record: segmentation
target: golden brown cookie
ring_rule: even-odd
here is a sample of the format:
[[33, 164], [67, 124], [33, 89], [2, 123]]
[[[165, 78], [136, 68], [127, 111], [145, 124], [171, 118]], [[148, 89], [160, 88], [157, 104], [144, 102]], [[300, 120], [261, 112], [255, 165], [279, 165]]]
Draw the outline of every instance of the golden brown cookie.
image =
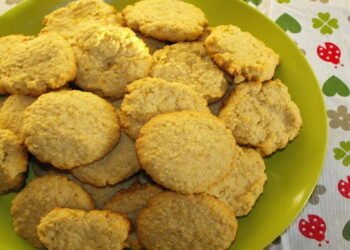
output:
[[147, 77], [134, 82], [127, 87], [128, 94], [125, 97], [122, 103], [120, 113], [120, 118], [121, 126], [132, 139], [137, 139], [141, 127], [153, 117], [159, 114], [185, 110], [192, 110], [202, 112], [209, 112], [206, 101], [196, 92], [189, 87], [183, 84], [175, 82], [171, 82], [158, 78], [153, 78]]
[[78, 0], [71, 3], [64, 7], [58, 9], [45, 16], [43, 23], [42, 33], [51, 32], [56, 32], [60, 34], [68, 40], [72, 44], [74, 44], [77, 36], [80, 36], [82, 29], [90, 22], [103, 25], [118, 25], [121, 21], [117, 15], [116, 10], [113, 6], [107, 4], [102, 0]]
[[126, 134], [122, 133], [118, 144], [104, 157], [100, 160], [94, 162], [90, 164], [77, 167], [72, 169], [71, 172], [78, 179], [83, 182], [99, 187], [116, 184], [126, 179], [134, 174], [139, 171], [140, 167], [137, 157], [135, 149], [135, 142], [129, 138]]
[[4, 37], [0, 38], [0, 52], [4, 50], [5, 46], [6, 52], [0, 57], [0, 87], [4, 89], [9, 93], [37, 96], [54, 89], [60, 88], [70, 81], [74, 79], [76, 74], [76, 63], [73, 51], [67, 41], [57, 33], [48, 33], [33, 37], [27, 37], [20, 35], [12, 35], [8, 37]]
[[142, 0], [128, 6], [121, 11], [126, 25], [136, 31], [138, 31], [145, 35], [161, 40], [170, 41], [174, 42], [195, 40], [203, 33], [203, 29], [208, 23], [203, 12], [198, 8], [191, 4], [178, 0]]
[[211, 185], [223, 179], [230, 171], [233, 166], [232, 162], [236, 152], [235, 141], [230, 130], [225, 127], [225, 124], [216, 117], [210, 114], [191, 111], [183, 111], [159, 115], [153, 118], [141, 129], [140, 136], [136, 142], [136, 149], [142, 168], [151, 176], [153, 180], [165, 187], [178, 192], [187, 194], [203, 192]]
[[40, 223], [37, 228], [40, 240], [47, 249], [86, 249], [115, 250], [121, 250], [124, 248], [126, 239], [130, 228], [130, 222], [123, 215], [108, 211], [93, 210], [88, 212], [79, 209], [61, 208], [55, 208], [42, 218]]
[[239, 153], [235, 160], [236, 162], [236, 167], [232, 168], [231, 172], [221, 181], [211, 186], [207, 192], [212, 195], [229, 204], [233, 209], [236, 216], [243, 216], [248, 214], [252, 209], [256, 201], [263, 191], [264, 185], [267, 179], [265, 172], [265, 166], [264, 161], [259, 153], [253, 149], [243, 148], [238, 151]]
[[247, 32], [242, 32], [238, 27], [231, 25], [220, 25], [222, 26], [215, 27], [205, 41], [205, 46], [212, 59], [222, 68], [235, 77], [235, 82], [238, 83], [245, 80], [262, 81], [269, 80], [273, 77], [276, 66], [279, 64], [279, 55], [269, 48], [262, 42]]
[[23, 184], [25, 180], [25, 174], [27, 170], [27, 152], [25, 148], [22, 144], [18, 137], [9, 130], [5, 129], [0, 129], [0, 194], [4, 194], [12, 190], [16, 190], [20, 188]]
[[90, 93], [74, 90], [63, 90], [65, 91], [51, 92], [39, 97], [25, 112], [23, 131], [25, 138], [25, 143], [31, 153], [42, 162], [49, 163], [58, 168], [65, 169], [70, 169], [74, 167], [84, 165], [100, 159], [110, 151], [115, 146], [119, 139], [120, 133], [120, 129], [116, 111], [114, 107], [102, 98]]
[[17, 135], [19, 139], [24, 140], [24, 137], [22, 132], [22, 128], [24, 116], [24, 111], [37, 99], [31, 96], [17, 95], [10, 95], [6, 100], [0, 109], [0, 127], [9, 129]]
[[76, 208], [88, 210], [93, 209], [93, 203], [89, 195], [78, 185], [62, 176], [56, 176], [51, 175], [43, 177], [37, 178], [30, 182], [13, 200], [11, 210], [15, 232], [21, 237], [26, 240], [35, 247], [43, 247], [43, 246], [39, 239], [36, 226], [39, 225], [41, 218], [54, 208], [59, 207]]
[[235, 238], [237, 229], [237, 222], [234, 214], [231, 208], [223, 202], [209, 195], [204, 194], [196, 195], [183, 195], [171, 192], [164, 192], [153, 197], [148, 203], [148, 207], [142, 210], [137, 220], [137, 234], [141, 243], [146, 249], [163, 250], [178, 250], [189, 249], [198, 250], [202, 249], [213, 250], [227, 250]]
[[288, 142], [294, 139], [299, 133], [302, 123], [300, 112], [296, 104], [292, 101], [287, 87], [279, 80], [272, 80], [264, 83], [256, 82], [248, 82], [238, 85], [232, 93], [222, 110], [220, 111], [219, 118], [222, 119], [231, 130], [238, 144], [253, 146], [264, 156], [268, 156], [277, 150], [286, 147]]
[[93, 23], [82, 29], [81, 33], [76, 40], [76, 44], [73, 48], [77, 59], [78, 64], [77, 77], [75, 82], [81, 89], [92, 92], [103, 97], [114, 99], [121, 98], [124, 96], [126, 86], [133, 81], [145, 77], [149, 72], [152, 62], [152, 58], [147, 47], [143, 41], [137, 37], [135, 33], [130, 28], [109, 25], [109, 26], [98, 25]]
[[150, 75], [154, 77], [162, 78], [169, 81], [179, 82], [189, 86], [199, 93], [209, 102], [213, 102], [217, 100], [225, 94], [228, 85], [223, 73], [213, 62], [201, 42], [189, 42], [185, 43], [177, 43], [172, 45], [166, 46], [162, 49], [155, 52], [153, 56], [154, 63], [151, 70]]

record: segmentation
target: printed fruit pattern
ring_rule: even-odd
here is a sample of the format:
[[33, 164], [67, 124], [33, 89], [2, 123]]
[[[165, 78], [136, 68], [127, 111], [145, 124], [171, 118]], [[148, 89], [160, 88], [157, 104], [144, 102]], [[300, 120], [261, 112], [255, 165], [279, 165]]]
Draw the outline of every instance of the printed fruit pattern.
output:
[[308, 216], [308, 220], [302, 219], [299, 222], [299, 230], [301, 234], [307, 238], [313, 239], [319, 242], [318, 245], [321, 246], [321, 242], [324, 241], [328, 244], [330, 242], [327, 240], [325, 240], [326, 224], [322, 218], [316, 215], [311, 214], [309, 215]]
[[[341, 52], [339, 48], [336, 44], [330, 42], [326, 42], [324, 47], [323, 48], [320, 44], [317, 48], [317, 53], [320, 58], [325, 61], [333, 63], [335, 66], [336, 69], [338, 64], [340, 64]], [[343, 66], [343, 64], [340, 65]]]
[[338, 189], [341, 195], [346, 198], [349, 199], [350, 199], [350, 176], [347, 176], [347, 181], [341, 180], [338, 182]]

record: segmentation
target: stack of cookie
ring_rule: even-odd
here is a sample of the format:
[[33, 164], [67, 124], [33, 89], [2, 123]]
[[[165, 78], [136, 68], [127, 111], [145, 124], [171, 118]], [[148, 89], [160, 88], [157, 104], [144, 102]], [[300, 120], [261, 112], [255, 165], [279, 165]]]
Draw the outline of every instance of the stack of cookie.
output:
[[[250, 34], [230, 25], [209, 28], [204, 14], [199, 8], [179, 0], [143, 0], [126, 7], [120, 13], [101, 0], [78, 0], [49, 14], [44, 18], [42, 31], [36, 36], [13, 35], [0, 38], [0, 91], [9, 95], [0, 108], [0, 194], [21, 190], [12, 201], [13, 222], [16, 233], [34, 246], [52, 249], [120, 249], [127, 247], [134, 249], [227, 249], [235, 239], [238, 225], [236, 217], [248, 215], [262, 191], [267, 178], [263, 158], [284, 147], [298, 135], [302, 122], [298, 108], [289, 95], [287, 87], [278, 79], [272, 80], [280, 56]], [[25, 186], [29, 152], [30, 165], [37, 177]]]

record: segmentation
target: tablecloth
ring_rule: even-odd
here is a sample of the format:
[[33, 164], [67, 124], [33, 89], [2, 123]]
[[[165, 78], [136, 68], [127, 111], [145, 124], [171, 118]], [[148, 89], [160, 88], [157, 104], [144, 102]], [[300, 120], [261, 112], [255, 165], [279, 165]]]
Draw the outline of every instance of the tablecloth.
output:
[[[297, 250], [330, 249], [337, 250], [350, 249], [350, 97], [350, 0], [244, 0], [268, 16], [284, 30], [296, 43], [312, 66], [317, 76], [326, 104], [329, 128], [328, 148], [322, 175], [312, 195], [303, 211], [284, 233], [273, 242], [267, 249], [272, 250]], [[20, 0], [0, 0], [0, 14], [16, 5]]]

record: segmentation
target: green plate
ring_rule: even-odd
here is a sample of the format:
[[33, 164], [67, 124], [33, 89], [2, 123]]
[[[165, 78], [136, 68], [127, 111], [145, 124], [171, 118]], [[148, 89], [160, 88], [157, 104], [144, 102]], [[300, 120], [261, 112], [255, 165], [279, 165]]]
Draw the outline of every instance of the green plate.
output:
[[[234, 24], [251, 33], [263, 41], [281, 55], [281, 64], [276, 71], [276, 77], [281, 79], [289, 88], [292, 98], [300, 108], [304, 123], [301, 133], [294, 142], [289, 145], [286, 149], [275, 154], [266, 160], [268, 180], [263, 194], [250, 214], [244, 218], [240, 218], [237, 238], [231, 249], [248, 250], [261, 249], [266, 246], [288, 227], [288, 226], [296, 217], [306, 203], [316, 183], [321, 171], [326, 148], [327, 138], [326, 120], [324, 104], [318, 83], [309, 65], [292, 40], [276, 25], [253, 8], [238, 0], [192, 0], [193, 4], [197, 5], [205, 12], [211, 26], [222, 24]], [[28, 0], [0, 17], [0, 36], [15, 33], [34, 34], [40, 30], [42, 18], [45, 14], [67, 3], [67, 0]], [[0, 250], [13, 250], [32, 249], [26, 242], [15, 235], [11, 222], [10, 212], [10, 202], [14, 195], [0, 197]], [[133, 2], [124, 0], [116, 1], [108, 1], [120, 9], [128, 3]]]

